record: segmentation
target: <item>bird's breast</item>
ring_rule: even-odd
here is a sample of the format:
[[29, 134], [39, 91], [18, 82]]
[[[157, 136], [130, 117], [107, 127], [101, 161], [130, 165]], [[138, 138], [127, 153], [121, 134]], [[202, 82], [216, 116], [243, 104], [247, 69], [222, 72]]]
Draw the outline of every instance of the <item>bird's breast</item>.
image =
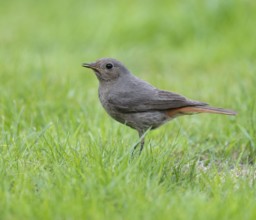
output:
[[99, 98], [99, 99], [102, 105], [107, 112], [112, 116], [113, 112], [114, 114], [114, 109], [112, 105], [110, 104], [109, 100], [108, 96], [109, 98], [109, 91], [107, 89], [103, 88], [99, 88], [99, 94], [98, 92]]
[[103, 88], [104, 89], [99, 89], [99, 98], [102, 105], [106, 112], [114, 119], [124, 124], [126, 120], [125, 119], [125, 115], [119, 112], [109, 101], [109, 91], [108, 91]]

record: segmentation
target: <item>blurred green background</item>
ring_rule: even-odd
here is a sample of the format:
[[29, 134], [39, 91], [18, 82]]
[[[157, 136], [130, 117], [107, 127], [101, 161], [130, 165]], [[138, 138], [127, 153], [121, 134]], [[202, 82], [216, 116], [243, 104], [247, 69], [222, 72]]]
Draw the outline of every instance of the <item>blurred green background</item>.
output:
[[[174, 219], [255, 219], [255, 188], [254, 183], [256, 144], [255, 130], [256, 116], [255, 104], [256, 90], [256, 45], [256, 2], [251, 0], [242, 0], [146, 1], [108, 1], [56, 0], [50, 1], [14, 0], [6, 1], [0, 0], [0, 151], [1, 155], [0, 164], [0, 219], [7, 219], [104, 219], [169, 219], [171, 212]], [[97, 90], [98, 84], [96, 77], [88, 70], [81, 67], [81, 62], [90, 62], [103, 57], [111, 57], [120, 60], [137, 76], [160, 88], [180, 93], [190, 98], [207, 102], [214, 106], [235, 109], [238, 113], [238, 117], [227, 117], [211, 115], [204, 115], [180, 118], [149, 134], [146, 141], [146, 150], [136, 162], [130, 163], [129, 151], [137, 140], [137, 133], [115, 122], [105, 113], [98, 100]]]

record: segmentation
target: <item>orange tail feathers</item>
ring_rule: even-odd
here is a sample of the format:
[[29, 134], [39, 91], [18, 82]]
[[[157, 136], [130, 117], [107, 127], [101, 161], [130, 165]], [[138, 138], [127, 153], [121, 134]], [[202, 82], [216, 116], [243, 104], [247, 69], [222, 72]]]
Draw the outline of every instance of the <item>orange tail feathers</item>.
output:
[[189, 107], [185, 107], [174, 109], [167, 111], [168, 116], [173, 117], [171, 116], [186, 114], [190, 114], [205, 113], [220, 114], [231, 115], [235, 115], [237, 114], [235, 111], [226, 109], [213, 107], [209, 106], [187, 106]]

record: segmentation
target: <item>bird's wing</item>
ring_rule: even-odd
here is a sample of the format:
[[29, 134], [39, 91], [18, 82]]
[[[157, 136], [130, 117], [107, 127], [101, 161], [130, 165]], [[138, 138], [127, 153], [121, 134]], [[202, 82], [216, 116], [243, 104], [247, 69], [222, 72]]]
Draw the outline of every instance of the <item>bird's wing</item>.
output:
[[175, 109], [188, 106], [204, 106], [208, 104], [202, 102], [190, 100], [185, 97], [175, 93], [170, 92], [157, 89], [153, 87], [147, 87], [145, 88], [135, 88], [127, 92], [124, 90], [117, 93], [111, 95], [108, 100], [112, 107], [124, 113], [137, 112], [141, 112], [159, 110], [166, 110]]

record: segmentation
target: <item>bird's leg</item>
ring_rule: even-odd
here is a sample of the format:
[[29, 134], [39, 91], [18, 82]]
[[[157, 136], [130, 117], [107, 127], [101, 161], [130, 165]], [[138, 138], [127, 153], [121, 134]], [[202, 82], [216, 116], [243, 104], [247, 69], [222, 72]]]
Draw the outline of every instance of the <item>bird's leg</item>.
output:
[[132, 153], [132, 157], [134, 153], [134, 152], [139, 144], [140, 144], [140, 151], [139, 153], [140, 155], [143, 149], [145, 140], [145, 136], [148, 132], [149, 130], [150, 132], [151, 128], [150, 126], [146, 131], [144, 130], [138, 130], [139, 138], [140, 138], [140, 142], [139, 142], [135, 145], [133, 150]]
[[138, 142], [134, 147], [132, 151], [132, 154], [131, 155], [133, 156], [136, 149], [139, 144]]
[[140, 155], [142, 151], [144, 146], [145, 135], [147, 131], [140, 130], [142, 131], [138, 131], [140, 140], [140, 153], [139, 151]]
[[133, 155], [139, 144], [140, 144], [140, 150], [139, 154], [141, 154], [142, 151], [144, 146], [144, 132], [142, 131], [138, 131], [140, 140], [141, 141], [137, 143], [134, 147], [132, 153], [132, 157]]
[[144, 146], [144, 137], [142, 137], [141, 141], [140, 145], [141, 143], [140, 150], [140, 155], [142, 151]]

